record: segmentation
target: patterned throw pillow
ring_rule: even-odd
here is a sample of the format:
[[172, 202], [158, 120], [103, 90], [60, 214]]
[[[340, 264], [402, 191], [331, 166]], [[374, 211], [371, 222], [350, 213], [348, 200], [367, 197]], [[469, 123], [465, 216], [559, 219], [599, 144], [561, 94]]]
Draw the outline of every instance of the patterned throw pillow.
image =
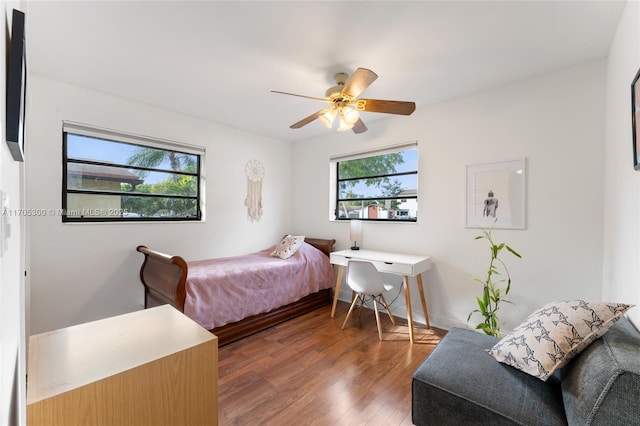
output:
[[563, 366], [595, 340], [605, 334], [614, 323], [633, 305], [576, 300], [572, 301], [550, 303], [534, 312], [510, 334], [506, 336], [488, 351], [498, 361], [514, 367], [526, 373], [545, 381], [559, 368]]
[[288, 235], [282, 239], [271, 254], [271, 256], [278, 257], [283, 259], [287, 259], [295, 254], [304, 241], [305, 236], [296, 236]]

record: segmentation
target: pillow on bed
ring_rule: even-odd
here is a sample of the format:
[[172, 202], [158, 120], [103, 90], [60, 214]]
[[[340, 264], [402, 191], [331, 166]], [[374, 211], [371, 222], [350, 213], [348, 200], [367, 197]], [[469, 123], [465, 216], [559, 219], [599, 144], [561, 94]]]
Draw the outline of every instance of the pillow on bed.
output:
[[296, 253], [304, 241], [305, 236], [296, 236], [288, 235], [282, 239], [275, 249], [271, 254], [271, 256], [278, 257], [282, 259], [287, 259]]

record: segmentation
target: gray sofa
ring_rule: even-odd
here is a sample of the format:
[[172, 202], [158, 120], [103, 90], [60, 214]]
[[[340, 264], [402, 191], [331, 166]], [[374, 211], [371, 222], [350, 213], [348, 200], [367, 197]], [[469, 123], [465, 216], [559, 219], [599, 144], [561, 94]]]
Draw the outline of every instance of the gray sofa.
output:
[[415, 425], [459, 426], [464, 425], [577, 425], [640, 425], [640, 334], [626, 317], [622, 317], [605, 335], [594, 342], [545, 382], [495, 360], [487, 352], [499, 339], [470, 330], [457, 328], [450, 330], [433, 351], [414, 373], [412, 380], [412, 420]]

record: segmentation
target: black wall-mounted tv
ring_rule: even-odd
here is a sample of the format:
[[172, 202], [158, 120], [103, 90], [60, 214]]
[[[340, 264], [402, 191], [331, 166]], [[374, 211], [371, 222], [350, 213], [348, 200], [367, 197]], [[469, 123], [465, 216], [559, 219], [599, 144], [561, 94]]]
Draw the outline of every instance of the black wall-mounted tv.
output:
[[25, 36], [25, 13], [14, 9], [12, 17], [12, 28], [7, 67], [6, 108], [6, 140], [14, 160], [19, 161], [24, 161], [24, 133], [25, 111], [26, 77]]

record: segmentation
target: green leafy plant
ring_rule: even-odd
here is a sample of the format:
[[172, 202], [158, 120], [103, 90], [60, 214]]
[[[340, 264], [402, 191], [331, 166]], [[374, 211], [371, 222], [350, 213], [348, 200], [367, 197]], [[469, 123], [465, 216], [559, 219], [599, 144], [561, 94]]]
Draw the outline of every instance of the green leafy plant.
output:
[[[467, 323], [475, 313], [480, 313], [485, 320], [477, 325], [475, 329], [480, 329], [489, 335], [501, 337], [500, 328], [500, 324], [497, 315], [501, 302], [512, 303], [504, 298], [510, 291], [511, 283], [511, 278], [507, 266], [499, 256], [504, 249], [519, 259], [521, 255], [504, 243], [497, 244], [493, 241], [492, 234], [493, 228], [483, 229], [481, 235], [475, 237], [475, 240], [484, 239], [489, 242], [491, 253], [491, 258], [485, 279], [474, 277], [472, 279], [483, 284], [483, 288], [482, 297], [476, 297], [477, 302], [479, 309], [476, 309], [468, 315]], [[503, 270], [505, 275], [500, 275], [500, 269]]]

